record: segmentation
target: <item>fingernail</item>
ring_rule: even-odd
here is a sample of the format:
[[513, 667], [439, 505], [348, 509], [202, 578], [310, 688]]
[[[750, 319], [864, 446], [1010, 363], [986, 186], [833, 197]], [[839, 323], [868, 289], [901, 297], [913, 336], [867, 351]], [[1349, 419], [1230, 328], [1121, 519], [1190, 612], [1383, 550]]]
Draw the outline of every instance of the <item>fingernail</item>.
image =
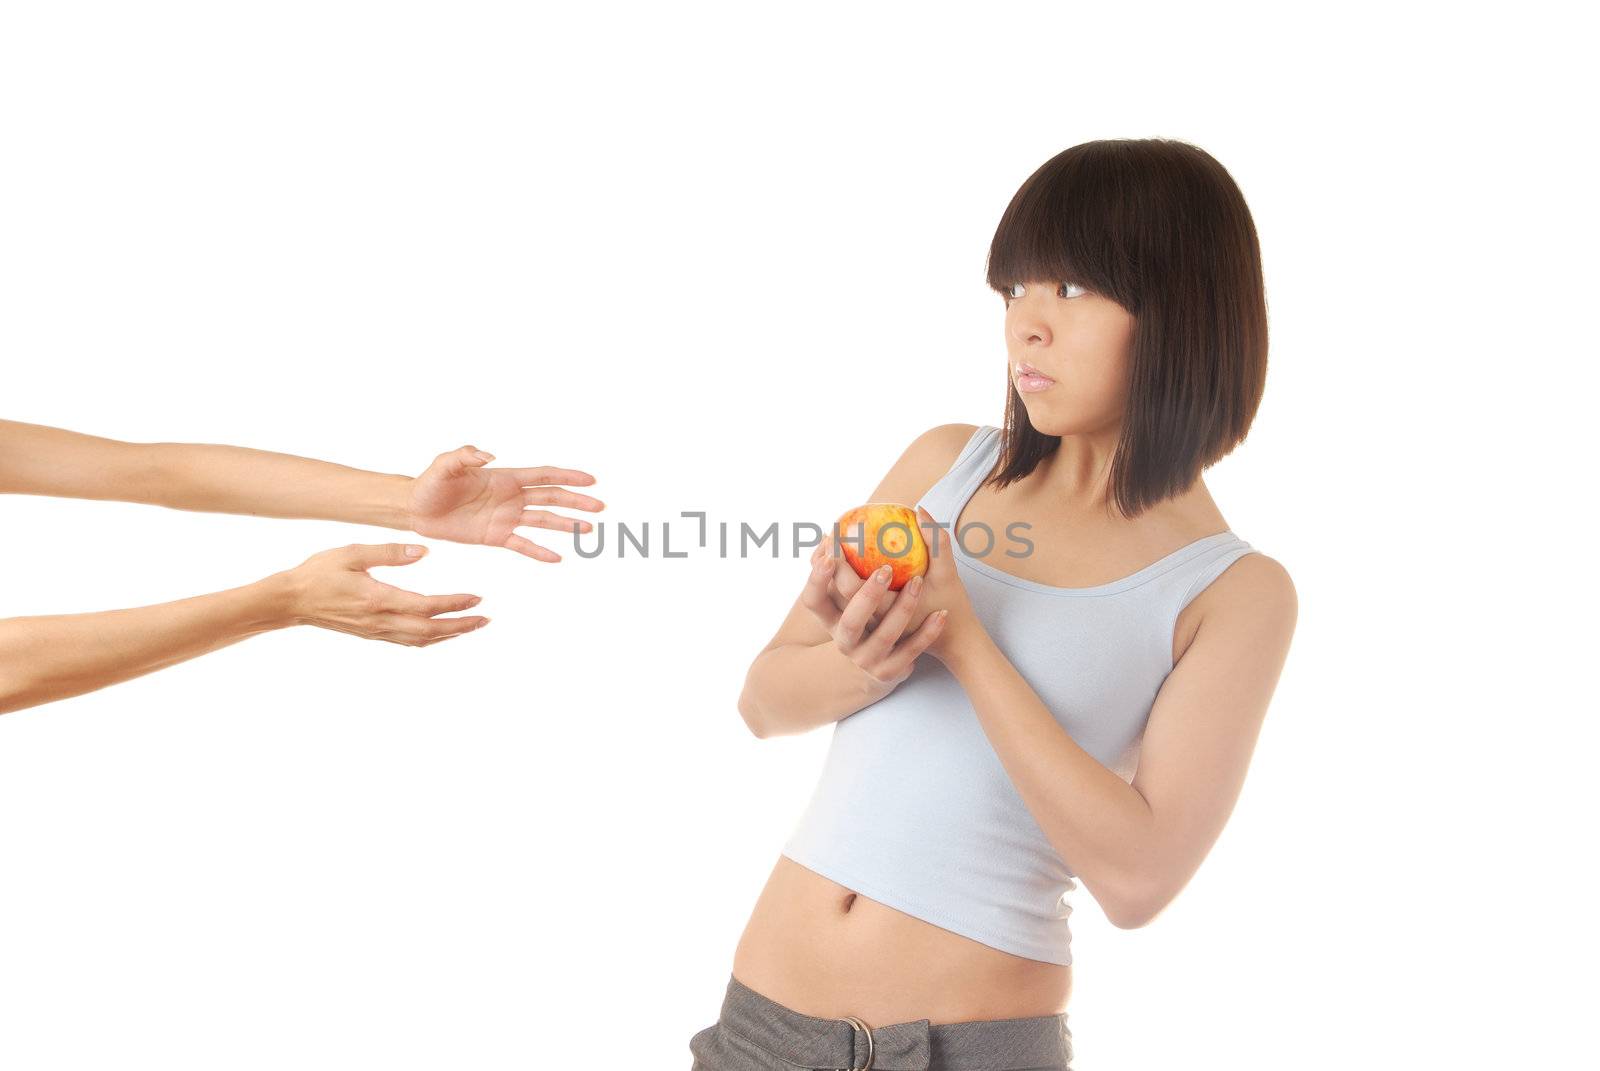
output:
[[481, 628], [488, 624], [491, 619], [484, 617], [475, 628]]
[[908, 586], [912, 594], [916, 594], [920, 589], [922, 585], [922, 576], [918, 576], [913, 578]]
[[406, 545], [405, 550], [406, 556], [415, 558], [422, 556], [424, 552], [424, 547], [417, 545]]
[[875, 574], [875, 579], [882, 582], [886, 582], [890, 579], [892, 572], [892, 568], [886, 565], [879, 568]]
[[478, 450], [480, 451], [475, 451], [475, 456], [484, 461], [490, 461], [494, 459], [494, 455], [484, 451]]
[[473, 596], [467, 606], [475, 606], [481, 603], [481, 597]]

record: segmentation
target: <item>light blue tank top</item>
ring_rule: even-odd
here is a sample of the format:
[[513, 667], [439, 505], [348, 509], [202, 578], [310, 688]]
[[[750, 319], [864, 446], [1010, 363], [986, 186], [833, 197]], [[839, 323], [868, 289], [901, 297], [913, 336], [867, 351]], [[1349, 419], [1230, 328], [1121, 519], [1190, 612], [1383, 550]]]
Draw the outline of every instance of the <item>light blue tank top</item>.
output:
[[[1023, 958], [1071, 964], [1068, 894], [1076, 888], [1076, 873], [1053, 849], [1010, 781], [963, 688], [937, 658], [924, 654], [892, 693], [835, 723], [820, 781], [782, 853], [796, 862], [884, 905]], [[1253, 549], [1229, 530], [1208, 535], [1119, 580], [1087, 588], [1057, 588], [1013, 576], [989, 563], [1005, 562], [1005, 550], [1024, 550], [1000, 527], [986, 559], [971, 558], [951, 532], [955, 561], [974, 609], [993, 640], [1078, 745], [1129, 783], [1133, 779], [1146, 721], [1160, 686], [1171, 671], [1174, 626], [1180, 611], [1230, 564]], [[994, 467], [1000, 449], [1000, 428], [980, 426], [947, 472], [918, 502], [948, 527]], [[966, 540], [980, 554], [988, 538], [975, 528]]]

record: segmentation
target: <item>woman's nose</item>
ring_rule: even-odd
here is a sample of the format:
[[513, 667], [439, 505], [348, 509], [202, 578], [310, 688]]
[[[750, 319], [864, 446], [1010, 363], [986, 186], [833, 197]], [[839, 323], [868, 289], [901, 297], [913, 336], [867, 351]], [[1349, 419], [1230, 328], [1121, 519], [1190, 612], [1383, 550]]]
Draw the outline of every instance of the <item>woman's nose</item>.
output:
[[1014, 339], [1025, 346], [1035, 344], [1048, 345], [1050, 338], [1049, 326], [1041, 318], [1029, 316], [1025, 313], [1018, 315], [1012, 324], [1011, 331]]

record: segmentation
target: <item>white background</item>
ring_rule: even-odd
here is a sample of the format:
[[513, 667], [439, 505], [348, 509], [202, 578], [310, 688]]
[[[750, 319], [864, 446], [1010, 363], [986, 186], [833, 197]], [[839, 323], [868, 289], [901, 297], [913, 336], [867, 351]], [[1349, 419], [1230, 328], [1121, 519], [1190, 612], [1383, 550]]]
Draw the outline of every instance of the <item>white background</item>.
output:
[[[6, 4], [0, 27], [0, 416], [131, 440], [234, 443], [414, 475], [438, 453], [471, 442], [509, 465], [555, 464], [594, 472], [608, 525], [652, 526], [652, 557], [580, 559], [569, 536], [523, 530], [567, 557], [550, 566], [498, 549], [434, 543], [424, 562], [374, 574], [417, 591], [481, 593], [488, 629], [421, 651], [309, 628], [273, 633], [120, 686], [0, 718], [0, 1064], [9, 1069], [689, 1067], [688, 1037], [715, 1019], [739, 931], [816, 777], [829, 733], [756, 741], [734, 708], [745, 671], [803, 583], [803, 559], [659, 556], [662, 523], [688, 548], [690, 509], [733, 525], [827, 521], [868, 494], [911, 437], [941, 422], [999, 423], [1004, 393], [1001, 305], [982, 277], [998, 215], [1026, 175], [1058, 151], [1089, 138], [1163, 136], [1195, 142], [1222, 161], [1247, 195], [1261, 237], [1272, 329], [1267, 395], [1247, 442], [1205, 476], [1233, 530], [1289, 568], [1300, 594], [1300, 625], [1241, 800], [1218, 845], [1182, 897], [1146, 929], [1114, 930], [1084, 890], [1076, 894], [1073, 1029], [1078, 1069], [1503, 1067], [1569, 1060], [1592, 1002], [1593, 635], [1591, 495], [1595, 217], [1583, 40], [1552, 5], [1129, 9], [1126, 5], [285, 4]], [[188, 513], [131, 504], [11, 497], [0, 500], [0, 617], [145, 605], [246, 583], [335, 545], [405, 539], [385, 528]]]

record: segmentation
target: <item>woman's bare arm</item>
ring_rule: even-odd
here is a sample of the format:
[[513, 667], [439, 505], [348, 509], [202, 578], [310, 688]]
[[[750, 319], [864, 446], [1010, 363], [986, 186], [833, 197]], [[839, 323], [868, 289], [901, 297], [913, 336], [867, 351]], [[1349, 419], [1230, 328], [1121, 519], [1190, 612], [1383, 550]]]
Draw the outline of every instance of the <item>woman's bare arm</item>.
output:
[[89, 692], [151, 672], [230, 645], [248, 637], [290, 625], [288, 589], [278, 578], [271, 577], [240, 587], [151, 606], [74, 614], [20, 617], [0, 620], [0, 714]]
[[[748, 671], [738, 708], [751, 732], [759, 738], [800, 733], [836, 721], [867, 706], [894, 690], [865, 672], [836, 646], [829, 633], [798, 598], [775, 635], [755, 658]], [[913, 440], [866, 501], [915, 504], [949, 467], [976, 429], [974, 425], [951, 424], [934, 427]]]
[[533, 506], [556, 505], [597, 512], [605, 508], [601, 500], [556, 485], [593, 485], [595, 477], [580, 470], [551, 466], [486, 468], [493, 456], [468, 445], [438, 455], [419, 477], [374, 472], [298, 456], [229, 445], [162, 442], [131, 443], [40, 425], [0, 420], [0, 492], [130, 501], [186, 510], [285, 518], [313, 518], [375, 525], [451, 541], [502, 547], [541, 561], [559, 562], [561, 555], [517, 533], [518, 528], [535, 527], [567, 532], [588, 531], [592, 524]]
[[294, 625], [309, 625], [410, 646], [427, 646], [484, 626], [487, 617], [436, 617], [476, 605], [480, 598], [470, 594], [424, 596], [377, 581], [365, 571], [376, 566], [404, 565], [420, 560], [426, 548], [395, 543], [374, 545], [354, 544], [317, 553], [300, 565], [243, 586], [156, 605], [74, 614], [18, 617], [0, 620], [0, 714], [86, 693], [212, 652], [254, 635]]
[[[813, 644], [802, 641], [774, 641], [753, 660], [739, 702], [739, 710], [753, 734], [759, 738], [800, 733], [838, 720], [877, 701], [890, 690], [857, 666], [824, 635], [822, 642]], [[823, 629], [812, 620], [819, 633]]]
[[1297, 593], [1282, 565], [1261, 554], [1248, 554], [1230, 566], [1195, 599], [1203, 613], [1196, 635], [1160, 688], [1147, 721], [1136, 776], [1130, 785], [1076, 744], [983, 628], [967, 622], [952, 629], [950, 649], [940, 656], [970, 697], [982, 728], [1023, 801], [1051, 843], [1118, 928], [1145, 926], [1179, 894], [1214, 845], [1237, 801], [1264, 718], [1287, 655], [1298, 614]]
[[128, 442], [30, 423], [0, 420], [0, 492], [135, 502], [183, 510], [291, 518], [328, 519], [409, 531], [407, 508], [414, 477], [373, 472], [303, 457], [230, 445], [165, 442]]

